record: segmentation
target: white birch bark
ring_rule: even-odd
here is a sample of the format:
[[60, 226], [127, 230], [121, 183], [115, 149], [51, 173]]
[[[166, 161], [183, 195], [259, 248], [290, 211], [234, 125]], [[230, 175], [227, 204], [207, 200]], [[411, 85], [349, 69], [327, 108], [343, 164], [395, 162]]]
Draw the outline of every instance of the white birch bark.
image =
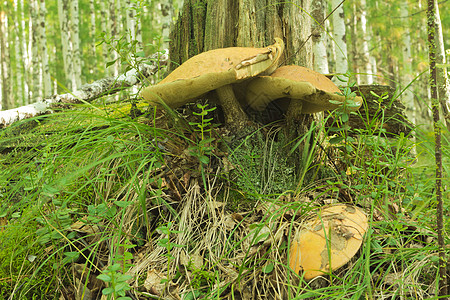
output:
[[31, 74], [32, 74], [30, 83], [31, 87], [31, 99], [38, 98], [42, 97], [41, 80], [40, 65], [38, 43], [39, 35], [38, 30], [38, 5], [37, 0], [30, 0], [29, 4], [30, 10], [30, 34], [31, 40], [29, 41], [31, 50]]
[[[111, 35], [114, 39], [117, 35], [118, 31], [118, 27], [117, 16], [115, 6], [115, 0], [109, 0], [109, 9], [110, 25], [110, 29]], [[118, 59], [118, 55], [116, 51], [112, 50], [111, 56], [113, 61], [117, 61], [109, 68], [112, 68], [112, 76], [118, 76], [119, 72], [119, 64], [117, 60]]]
[[96, 15], [95, 2], [94, 0], [90, 0], [89, 2], [90, 18], [90, 26], [89, 30], [90, 34], [90, 44], [88, 48], [89, 58], [89, 73], [92, 74], [94, 73], [94, 69], [96, 65]]
[[16, 68], [15, 72], [16, 80], [16, 94], [17, 102], [24, 106], [26, 97], [25, 92], [24, 72], [25, 70], [24, 61], [23, 44], [24, 38], [23, 34], [24, 30], [24, 27], [22, 23], [23, 17], [21, 7], [18, 2], [18, 0], [14, 0], [14, 4], [15, 26], [16, 30], [15, 39], [15, 46]]
[[[336, 55], [336, 68], [335, 72], [339, 74], [343, 74], [347, 73], [348, 69], [347, 52], [346, 33], [344, 13], [343, 7], [340, 0], [332, 0], [332, 8], [338, 7], [335, 11], [332, 16], [333, 28], [333, 35], [335, 43]], [[334, 79], [335, 84], [340, 85], [347, 84], [339, 80]]]
[[72, 89], [76, 90], [81, 84], [81, 61], [79, 29], [79, 4], [78, 0], [70, 0], [70, 33], [72, 48], [72, 58], [73, 62], [72, 63], [73, 67], [72, 82]]
[[32, 104], [9, 110], [0, 111], [0, 127], [8, 126], [17, 121], [48, 113], [52, 113], [51, 105], [57, 103], [76, 103], [89, 102], [99, 97], [109, 94], [113, 94], [123, 89], [123, 88], [132, 86], [142, 81], [147, 77], [153, 75], [158, 71], [160, 67], [167, 65], [168, 59], [168, 52], [163, 53], [154, 53], [149, 61], [153, 64], [141, 64], [138, 70], [133, 69], [118, 77], [111, 77], [99, 80], [91, 84], [82, 85], [79, 90], [69, 93], [61, 95], [55, 95]]
[[8, 97], [9, 98], [7, 85], [8, 79], [8, 62], [6, 57], [8, 52], [7, 47], [7, 16], [4, 11], [0, 11], [0, 65], [1, 81], [0, 85], [1, 93], [1, 99], [0, 103], [1, 105], [0, 109], [9, 109]]
[[61, 35], [61, 39], [64, 73], [66, 77], [64, 84], [68, 90], [71, 90], [73, 85], [72, 83], [73, 75], [73, 65], [71, 44], [70, 40], [69, 27], [68, 23], [69, 19], [67, 15], [68, 9], [69, 9], [68, 0], [58, 0], [58, 8], [59, 24]]
[[52, 94], [52, 88], [48, 60], [47, 42], [46, 31], [46, 19], [45, 21], [47, 11], [45, 5], [45, 0], [40, 0], [39, 13], [39, 22], [38, 31], [39, 43], [42, 74], [43, 92], [44, 98]]
[[412, 87], [407, 85], [410, 85], [413, 79], [412, 61], [411, 48], [410, 23], [408, 17], [409, 13], [408, 6], [408, 2], [401, 3], [400, 12], [400, 17], [404, 19], [405, 25], [405, 30], [403, 34], [402, 33], [403, 45], [402, 50], [403, 54], [403, 58], [402, 62], [403, 66], [401, 73], [401, 87], [403, 91], [402, 98], [404, 104], [406, 108], [405, 113], [410, 121], [414, 124], [416, 124], [416, 110], [414, 102], [414, 96], [412, 92]]
[[362, 69], [364, 74], [361, 74], [360, 79], [361, 84], [373, 84], [373, 79], [371, 62], [369, 50], [370, 30], [368, 30], [367, 15], [366, 6], [367, 8], [366, 0], [360, 0], [360, 4], [359, 8], [361, 12], [360, 15], [360, 23], [362, 38], [362, 49], [361, 53], [362, 65]]
[[[109, 9], [107, 9], [105, 5], [109, 3], [105, 1], [101, 1], [100, 4], [100, 14], [101, 18], [100, 19], [100, 23], [101, 31], [105, 34], [105, 38], [107, 38], [107, 36], [109, 25]], [[109, 52], [108, 45], [104, 43], [100, 46], [102, 46], [102, 58], [104, 62], [110, 61], [109, 60]], [[111, 74], [110, 69], [106, 69], [106, 74]]]
[[169, 47], [169, 41], [170, 25], [172, 21], [173, 12], [173, 8], [172, 1], [168, 0], [160, 0], [158, 6], [160, 13], [158, 17], [159, 17], [159, 23], [161, 24], [162, 32], [162, 48], [165, 49]]
[[442, 111], [448, 130], [450, 130], [450, 85], [448, 76], [447, 69], [444, 65], [446, 64], [446, 57], [443, 34], [441, 21], [440, 18], [439, 7], [437, 1], [438, 0], [434, 0], [435, 14], [434, 20], [436, 32], [435, 36], [436, 44], [436, 63], [442, 66], [437, 68], [437, 84], [439, 99]]
[[135, 2], [131, 3], [131, 0], [126, 0], [126, 6], [128, 9], [126, 15], [126, 20], [127, 38], [128, 42], [131, 42], [136, 39], [136, 31], [135, 12]]
[[322, 74], [329, 74], [328, 65], [326, 40], [325, 26], [324, 22], [325, 16], [326, 0], [318, 0], [312, 2], [311, 10], [312, 9], [311, 14], [313, 18], [312, 22], [313, 62], [313, 69], [318, 72]]

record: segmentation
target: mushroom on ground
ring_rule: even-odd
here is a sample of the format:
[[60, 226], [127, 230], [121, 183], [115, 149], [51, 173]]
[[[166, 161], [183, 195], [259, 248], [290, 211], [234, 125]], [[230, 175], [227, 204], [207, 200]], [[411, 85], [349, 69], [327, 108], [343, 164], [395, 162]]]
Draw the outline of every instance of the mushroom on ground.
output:
[[289, 267], [297, 274], [303, 270], [303, 277], [308, 280], [320, 275], [328, 274], [346, 264], [357, 252], [361, 246], [363, 241], [363, 237], [368, 228], [368, 221], [366, 216], [359, 207], [341, 204], [326, 207], [321, 209], [315, 218], [304, 224], [291, 242], [289, 257]]
[[280, 39], [275, 37], [276, 43], [270, 46], [264, 48], [234, 47], [211, 50], [195, 56], [189, 59], [176, 69], [158, 84], [146, 88], [141, 92], [141, 96], [147, 101], [154, 105], [159, 105], [162, 101], [171, 108], [177, 108], [210, 91], [216, 90], [219, 99], [219, 103], [222, 107], [224, 111], [226, 123], [231, 126], [241, 127], [247, 119], [246, 115], [243, 111], [234, 95], [231, 84], [236, 83], [260, 74], [271, 74], [276, 68], [280, 57], [284, 49], [284, 42]]
[[[246, 101], [251, 108], [259, 111], [264, 110], [269, 103], [277, 99], [284, 98], [290, 98], [290, 104], [287, 113], [287, 117], [291, 114], [295, 114], [299, 113], [308, 114], [339, 108], [339, 104], [333, 103], [329, 101], [344, 103], [345, 97], [339, 94], [341, 90], [329, 79], [323, 75], [307, 68], [294, 65], [287, 65], [279, 68], [269, 76], [260, 76], [252, 81], [247, 87]], [[355, 106], [348, 107], [351, 110], [357, 110], [362, 103], [362, 97], [354, 97]]]

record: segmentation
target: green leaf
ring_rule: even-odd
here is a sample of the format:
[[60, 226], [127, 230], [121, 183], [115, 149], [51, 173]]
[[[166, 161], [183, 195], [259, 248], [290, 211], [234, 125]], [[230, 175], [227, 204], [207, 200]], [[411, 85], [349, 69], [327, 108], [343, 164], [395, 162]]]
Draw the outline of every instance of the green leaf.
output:
[[329, 142], [331, 143], [329, 144], [337, 144], [343, 141], [344, 139], [344, 137], [340, 136], [339, 137], [335, 137], [331, 138]]
[[199, 161], [204, 164], [208, 164], [209, 162], [209, 158], [207, 156], [203, 155], [202, 155], [198, 157]]
[[274, 268], [274, 264], [272, 263], [268, 263], [267, 265], [263, 267], [262, 271], [267, 274], [272, 272]]
[[105, 282], [110, 282], [112, 278], [109, 276], [105, 274], [101, 274], [97, 276], [97, 278]]
[[122, 201], [116, 200], [118, 201], [113, 201], [115, 202], [113, 203], [119, 207], [124, 208], [130, 205], [131, 203], [132, 205], [131, 201]]
[[102, 290], [102, 294], [105, 295], [109, 295], [113, 293], [114, 293], [114, 289], [111, 287], [107, 287], [109, 288], [105, 288]]

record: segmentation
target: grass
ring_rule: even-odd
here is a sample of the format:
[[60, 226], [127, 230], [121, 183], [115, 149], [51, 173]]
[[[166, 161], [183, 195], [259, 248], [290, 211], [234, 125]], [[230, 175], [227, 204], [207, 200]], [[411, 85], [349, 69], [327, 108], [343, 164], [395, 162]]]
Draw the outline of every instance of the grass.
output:
[[[150, 110], [135, 120], [127, 116], [129, 105], [109, 108], [98, 102], [96, 108], [80, 107], [73, 111], [28, 120], [0, 132], [0, 299], [56, 299], [62, 295], [68, 299], [89, 293], [98, 299], [102, 293], [114, 299], [254, 299], [435, 299], [437, 279], [437, 251], [435, 221], [433, 146], [432, 137], [416, 130], [416, 145], [405, 136], [385, 137], [380, 123], [362, 132], [336, 131], [344, 137], [335, 143], [326, 133], [309, 137], [312, 147], [302, 156], [307, 158], [299, 170], [287, 159], [292, 146], [284, 147], [281, 129], [276, 126], [253, 130], [241, 139], [223, 133], [208, 116], [213, 113], [208, 107], [196, 107], [197, 113], [187, 117], [187, 122], [175, 112], [164, 114]], [[308, 282], [288, 269], [287, 260], [292, 233], [311, 211], [330, 202], [353, 203], [363, 208], [370, 219], [370, 228], [359, 252], [348, 264], [330, 275], [318, 277]], [[447, 139], [443, 155], [448, 161], [449, 149]], [[413, 146], [418, 154], [416, 158], [408, 156]], [[446, 217], [446, 231], [450, 227]]]

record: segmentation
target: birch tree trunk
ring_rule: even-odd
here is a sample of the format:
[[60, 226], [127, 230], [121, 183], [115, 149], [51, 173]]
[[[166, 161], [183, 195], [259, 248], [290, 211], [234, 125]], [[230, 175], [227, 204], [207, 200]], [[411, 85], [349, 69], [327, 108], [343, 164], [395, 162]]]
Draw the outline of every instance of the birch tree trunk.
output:
[[72, 51], [69, 33], [69, 25], [68, 23], [69, 19], [67, 14], [69, 7], [68, 0], [58, 0], [58, 9], [59, 23], [61, 34], [61, 39], [62, 51], [65, 79], [64, 85], [66, 86], [68, 90], [72, 90], [74, 85], [72, 80], [74, 76], [73, 64]]
[[[100, 3], [100, 17], [101, 15], [100, 21], [101, 31], [106, 35], [108, 32], [108, 28], [110, 28], [110, 24], [109, 9], [106, 8], [106, 5], [110, 2], [102, 1]], [[109, 52], [108, 45], [104, 43], [102, 45], [102, 60], [105, 62], [109, 61]], [[106, 74], [110, 75], [112, 73], [110, 69], [106, 69]]]
[[325, 26], [324, 22], [325, 18], [325, 9], [327, 6], [327, 0], [317, 0], [312, 3], [312, 14], [313, 20], [312, 24], [313, 62], [313, 69], [318, 72], [324, 74], [329, 74], [327, 52], [327, 40], [325, 30]]
[[408, 16], [409, 14], [408, 5], [407, 1], [401, 4], [400, 11], [400, 17], [405, 18], [405, 30], [402, 35], [403, 43], [403, 67], [401, 73], [401, 79], [403, 93], [402, 98], [404, 104], [406, 108], [405, 112], [409, 120], [414, 124], [416, 124], [416, 115], [415, 117], [416, 108], [414, 102], [414, 96], [412, 92], [412, 87], [408, 87], [411, 83], [413, 79], [411, 47], [411, 39], [409, 27], [410, 24]]
[[90, 27], [89, 31], [90, 39], [90, 44], [88, 48], [89, 58], [89, 72], [90, 74], [94, 73], [94, 69], [97, 64], [96, 53], [97, 36], [96, 35], [96, 16], [95, 1], [93, 0], [89, 0], [90, 20]]
[[8, 74], [9, 72], [7, 54], [8, 53], [7, 46], [7, 16], [5, 12], [0, 10], [0, 62], [1, 84], [1, 109], [6, 110], [10, 108], [8, 101], [9, 97], [8, 92]]
[[362, 37], [362, 46], [361, 53], [360, 58], [361, 56], [361, 62], [363, 66], [362, 69], [364, 74], [361, 74], [360, 79], [360, 84], [366, 85], [374, 83], [373, 82], [372, 69], [370, 55], [369, 50], [370, 30], [366, 27], [368, 26], [367, 21], [367, 15], [366, 6], [367, 8], [366, 0], [360, 0], [359, 10], [360, 12], [360, 23], [359, 21]]
[[72, 89], [75, 90], [81, 86], [81, 61], [79, 29], [79, 4], [78, 0], [70, 0], [70, 35], [72, 47], [73, 72], [72, 77]]
[[128, 35], [127, 33], [127, 38], [128, 42], [131, 42], [136, 39], [136, 31], [135, 12], [135, 3], [131, 3], [131, 0], [126, 0], [126, 6], [128, 9], [126, 13], [126, 24]]
[[45, 0], [40, 0], [39, 13], [39, 27], [38, 27], [40, 55], [41, 61], [42, 74], [43, 90], [43, 96], [50, 96], [52, 93], [52, 88], [48, 60], [47, 42], [46, 31], [46, 21], [45, 19], [47, 11], [45, 5]]
[[169, 47], [169, 43], [170, 25], [172, 21], [173, 13], [173, 5], [172, 1], [168, 0], [160, 0], [158, 6], [160, 12], [159, 17], [159, 22], [161, 23], [162, 33], [162, 47], [163, 49], [167, 49]]
[[[16, 80], [16, 98], [19, 105], [24, 105], [25, 99], [26, 99], [25, 92], [25, 83], [24, 79], [25, 67], [24, 65], [25, 61], [25, 56], [23, 51], [24, 47], [23, 47], [25, 39], [24, 35], [23, 17], [23, 12], [18, 2], [14, 3], [15, 29], [15, 46], [16, 66], [15, 70]], [[21, 1], [21, 2], [23, 6], [23, 1]]]
[[[345, 74], [348, 70], [347, 52], [346, 31], [345, 23], [344, 12], [342, 4], [340, 0], [332, 0], [332, 8], [337, 8], [332, 16], [333, 28], [333, 35], [335, 43], [336, 55], [336, 68], [335, 73], [341, 74]], [[338, 85], [345, 84], [338, 79], [333, 79], [333, 82]]]
[[[115, 0], [109, 0], [109, 11], [110, 25], [111, 37], [115, 38], [118, 32], [118, 26], [116, 10]], [[119, 72], [118, 64], [117, 59], [118, 59], [118, 55], [116, 51], [112, 51], [111, 56], [112, 54], [112, 60], [117, 62], [111, 66], [112, 68], [112, 73], [111, 71], [112, 76], [118, 76]]]
[[37, 0], [32, 0], [29, 2], [30, 10], [30, 34], [31, 40], [29, 41], [31, 50], [31, 73], [32, 75], [30, 84], [31, 86], [31, 99], [36, 99], [42, 97], [41, 80], [40, 68], [38, 42], [39, 38], [38, 27], [38, 5]]
[[437, 0], [434, 0], [434, 8], [435, 14], [434, 18], [436, 34], [435, 36], [436, 44], [436, 63], [441, 65], [443, 67], [438, 67], [436, 71], [437, 73], [437, 85], [440, 104], [447, 128], [450, 132], [450, 85], [448, 76], [447, 69], [444, 65], [446, 64], [446, 57], [444, 41], [440, 16]]

